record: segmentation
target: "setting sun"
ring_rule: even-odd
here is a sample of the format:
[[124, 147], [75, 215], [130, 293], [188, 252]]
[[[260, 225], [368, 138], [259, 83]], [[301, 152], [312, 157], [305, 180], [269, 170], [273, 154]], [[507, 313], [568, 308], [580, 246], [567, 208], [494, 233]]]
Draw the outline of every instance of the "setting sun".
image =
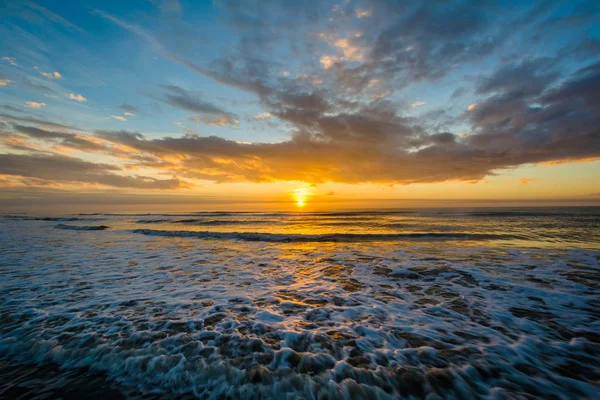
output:
[[297, 207], [301, 208], [305, 206], [307, 199], [311, 194], [310, 189], [306, 188], [298, 188], [292, 192], [292, 196], [294, 199], [296, 203]]

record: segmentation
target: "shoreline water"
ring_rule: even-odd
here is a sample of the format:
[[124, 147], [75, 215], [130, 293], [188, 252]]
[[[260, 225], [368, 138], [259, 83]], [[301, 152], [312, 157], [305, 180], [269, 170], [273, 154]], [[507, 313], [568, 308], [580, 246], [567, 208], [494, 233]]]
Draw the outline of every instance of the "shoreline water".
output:
[[[461, 214], [457, 216], [364, 213], [357, 215], [274, 216], [229, 214], [192, 216], [170, 215], [142, 217], [160, 222], [140, 222], [140, 216], [109, 215], [0, 218], [0, 269], [3, 279], [0, 288], [0, 372], [23, 387], [19, 393], [43, 393], [42, 385], [56, 391], [56, 395], [76, 396], [81, 385], [89, 381], [101, 396], [116, 390], [127, 398], [156, 398], [184, 396], [202, 398], [354, 398], [441, 397], [494, 399], [527, 396], [564, 399], [593, 397], [600, 377], [599, 296], [600, 249], [595, 247], [599, 212], [561, 213], [550, 211], [509, 216], [502, 210], [492, 216]], [[381, 241], [251, 241], [220, 237], [197, 238], [197, 232], [255, 232], [278, 235], [317, 235], [370, 233], [431, 231], [442, 234], [464, 233], [493, 235], [515, 233], [526, 238], [499, 240], [430, 239]], [[190, 233], [173, 237], [134, 234], [136, 228]], [[75, 227], [110, 226], [107, 230], [55, 229], [57, 223]], [[221, 220], [209, 228], [197, 222]]]

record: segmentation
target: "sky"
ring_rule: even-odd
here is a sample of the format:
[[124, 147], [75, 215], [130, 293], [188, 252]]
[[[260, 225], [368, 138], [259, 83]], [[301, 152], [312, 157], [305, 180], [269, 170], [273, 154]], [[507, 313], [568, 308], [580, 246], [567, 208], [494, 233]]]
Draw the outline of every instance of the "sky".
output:
[[8, 210], [81, 207], [101, 211], [108, 207], [131, 210], [165, 207], [172, 209], [296, 209], [413, 206], [443, 204], [600, 204], [600, 4], [596, 1], [531, 1], [439, 0], [417, 1], [223, 0], [41, 1], [0, 1], [0, 189], [0, 206]]

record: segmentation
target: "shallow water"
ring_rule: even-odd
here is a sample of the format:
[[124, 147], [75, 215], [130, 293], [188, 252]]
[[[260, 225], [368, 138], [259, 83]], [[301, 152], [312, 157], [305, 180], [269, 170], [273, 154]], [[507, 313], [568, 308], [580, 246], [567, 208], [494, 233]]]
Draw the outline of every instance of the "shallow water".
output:
[[119, 395], [129, 398], [195, 397], [204, 398], [399, 398], [551, 398], [598, 398], [600, 378], [600, 208], [560, 208], [556, 209], [435, 210], [406, 210], [371, 213], [285, 214], [223, 213], [88, 215], [12, 215], [0, 219], [0, 397], [80, 397], [82, 392], [102, 399]]

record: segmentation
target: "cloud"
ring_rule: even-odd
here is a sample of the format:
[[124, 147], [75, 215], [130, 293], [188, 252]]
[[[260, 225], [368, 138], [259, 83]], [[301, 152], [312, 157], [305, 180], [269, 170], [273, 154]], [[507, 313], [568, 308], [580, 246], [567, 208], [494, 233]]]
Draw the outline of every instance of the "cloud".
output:
[[11, 80], [7, 79], [8, 78], [1, 73], [0, 74], [0, 87], [4, 87], [8, 85], [8, 83], [12, 82]]
[[18, 65], [15, 58], [4, 56], [6, 57], [2, 57], [2, 61], [3, 60], [7, 62], [13, 66], [18, 66]]
[[413, 103], [409, 106], [412, 108], [415, 108], [423, 105], [427, 103], [426, 102], [420, 101], [418, 102]]
[[91, 138], [67, 132], [52, 131], [30, 126], [28, 126], [17, 124], [12, 124], [13, 131], [27, 136], [34, 139], [54, 143], [77, 150], [87, 152], [99, 152], [114, 153], [114, 151], [104, 145], [97, 142]]
[[124, 115], [131, 116], [135, 116], [135, 114], [128, 112], [124, 112]]
[[121, 188], [156, 189], [175, 189], [184, 187], [185, 183], [176, 178], [164, 180], [141, 176], [128, 176], [116, 174], [120, 169], [113, 165], [87, 162], [80, 159], [66, 156], [38, 154], [34, 155], [10, 154], [0, 154], [0, 174], [11, 175], [52, 181], [88, 183]]
[[531, 178], [523, 177], [518, 180], [518, 183], [521, 185], [527, 185], [532, 182], [538, 181], [540, 179], [536, 178]]
[[71, 94], [65, 94], [65, 96], [72, 100], [73, 100], [80, 102], [84, 102], [88, 99], [79, 94], [69, 93]]
[[476, 89], [476, 94], [485, 94], [497, 92], [510, 93], [516, 96], [522, 97], [538, 95], [558, 78], [559, 74], [554, 71], [555, 60], [551, 58], [539, 58], [531, 60], [527, 60], [517, 64], [508, 64], [495, 71], [491, 76], [481, 79]]
[[339, 58], [338, 58], [334, 56], [325, 55], [321, 57], [319, 61], [323, 66], [323, 68], [328, 69], [337, 62], [339, 61]]
[[[25, 111], [21, 108], [23, 107], [16, 107], [8, 105], [0, 105], [0, 108], [13, 112], [17, 112], [22, 113]], [[0, 127], [2, 126], [2, 122], [0, 122]]]
[[66, 19], [55, 13], [29, 0], [23, 0], [25, 1], [14, 2], [18, 6], [13, 10], [8, 9], [20, 17], [32, 23], [44, 24], [50, 22], [59, 24], [71, 30], [79, 32], [83, 32], [83, 30]]
[[126, 103], [124, 103], [119, 106], [119, 108], [127, 113], [129, 113], [134, 114], [139, 112], [139, 110], [137, 107], [130, 105]]
[[[437, 182], [449, 180], [475, 181], [500, 170], [524, 164], [569, 159], [589, 159], [600, 156], [600, 119], [598, 95], [600, 86], [600, 63], [578, 70], [560, 85], [553, 85], [533, 96], [531, 91], [516, 93], [511, 85], [496, 87], [490, 97], [484, 99], [464, 117], [471, 124], [470, 135], [456, 135], [450, 132], [429, 132], [423, 120], [399, 116], [392, 102], [376, 102], [357, 106], [349, 111], [337, 110], [317, 95], [299, 95], [295, 92], [268, 91], [263, 103], [271, 106], [273, 116], [290, 123], [297, 129], [289, 140], [277, 143], [240, 143], [216, 137], [200, 137], [166, 138], [149, 140], [139, 133], [102, 133], [102, 138], [123, 144], [160, 158], [177, 155], [182, 159], [180, 172], [186, 176], [217, 181], [255, 181], [296, 180], [315, 183], [331, 181], [349, 183], [369, 182], [392, 183]], [[271, 103], [269, 96], [284, 100]]]
[[167, 91], [160, 98], [161, 101], [174, 107], [199, 114], [191, 118], [193, 121], [210, 125], [219, 126], [234, 125], [238, 125], [238, 119], [236, 115], [225, 111], [219, 107], [211, 103], [202, 100], [197, 96], [177, 86], [160, 86]]
[[126, 118], [125, 117], [119, 116], [111, 115], [111, 118], [124, 122], [126, 121]]
[[[168, 174], [220, 182], [296, 180], [314, 183], [329, 182], [359, 183], [368, 182], [407, 184], [453, 180], [476, 181], [502, 170], [525, 164], [600, 158], [600, 65], [591, 55], [595, 45], [577, 36], [562, 51], [540, 44], [533, 53], [523, 55], [523, 49], [511, 45], [534, 33], [556, 5], [549, 3], [450, 2], [442, 0], [401, 4], [394, 2], [371, 2], [358, 8], [354, 2], [341, 2], [335, 11], [320, 2], [246, 2], [219, 0], [214, 5], [239, 41], [215, 59], [200, 63], [185, 57], [185, 46], [174, 45], [166, 35], [160, 35], [102, 12], [96, 13], [139, 37], [162, 56], [216, 82], [255, 96], [261, 108], [282, 129], [289, 129], [289, 137], [277, 143], [242, 143], [213, 136], [186, 135], [160, 138], [131, 131], [95, 131], [96, 138], [133, 150], [128, 162], [132, 168], [155, 167]], [[195, 93], [177, 86], [164, 86], [154, 98], [188, 113], [193, 121], [218, 126], [238, 124], [238, 116]], [[414, 117], [402, 99], [414, 98], [424, 86], [446, 87], [450, 79], [459, 87], [450, 97], [461, 100]], [[122, 105], [121, 110], [135, 114], [137, 110]], [[363, 10], [369, 10], [369, 17], [357, 18]], [[582, 60], [578, 71], [574, 60]], [[177, 18], [178, 11], [169, 16]]]
[[47, 73], [45, 72], [40, 72], [40, 74], [48, 79], [52, 80], [57, 79], [62, 79], [62, 75], [58, 72]]
[[56, 95], [57, 93], [56, 91], [49, 87], [48, 86], [36, 83], [28, 79], [24, 79], [24, 81], [25, 85], [41, 92], [43, 92], [49, 94]]
[[5, 118], [11, 121], [34, 124], [43, 127], [47, 127], [51, 129], [61, 129], [78, 131], [82, 131], [81, 129], [71, 125], [66, 125], [40, 119], [27, 117], [18, 117], [8, 114], [0, 113], [0, 118]]
[[260, 113], [255, 116], [254, 119], [259, 120], [264, 120], [269, 119], [273, 116], [272, 114], [268, 112], [263, 112], [265, 113]]
[[37, 109], [44, 107], [48, 104], [45, 103], [37, 102], [30, 101], [25, 103], [28, 108]]
[[212, 126], [217, 126], [221, 127], [226, 126], [237, 126], [239, 123], [239, 121], [228, 115], [222, 115], [214, 117], [207, 117], [195, 116], [190, 118], [193, 122], [201, 123]]

